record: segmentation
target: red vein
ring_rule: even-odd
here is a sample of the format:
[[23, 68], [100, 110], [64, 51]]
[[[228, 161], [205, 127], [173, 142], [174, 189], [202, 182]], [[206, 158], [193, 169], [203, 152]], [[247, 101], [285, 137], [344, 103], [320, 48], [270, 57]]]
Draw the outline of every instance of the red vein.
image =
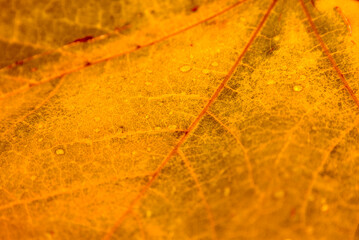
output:
[[118, 228], [134, 207], [142, 198], [146, 194], [148, 190], [159, 175], [161, 171], [166, 165], [171, 158], [175, 155], [182, 144], [186, 141], [189, 136], [197, 126], [200, 121], [206, 113], [210, 107], [217, 98], [231, 77], [244, 56], [252, 44], [268, 18], [271, 12], [275, 5], [278, 0], [273, 0], [265, 14], [257, 27], [253, 32], [251, 37], [245, 46], [242, 52], [239, 56], [230, 70], [224, 79], [217, 88], [205, 106], [202, 110], [190, 125], [187, 130], [185, 134], [181, 137], [177, 143], [173, 148], [168, 154], [163, 161], [158, 167], [154, 173], [152, 177], [133, 200], [130, 204], [127, 209], [122, 215], [107, 232], [103, 239], [104, 240], [109, 240]]
[[31, 87], [40, 85], [47, 82], [51, 81], [59, 77], [67, 75], [81, 70], [93, 65], [105, 62], [110, 60], [124, 55], [129, 54], [138, 50], [144, 48], [151, 46], [175, 36], [187, 31], [195, 27], [213, 19], [229, 11], [234, 8], [248, 0], [241, 0], [209, 17], [208, 17], [197, 22], [189, 26], [183, 28], [170, 34], [160, 38], [148, 43], [146, 43], [142, 45], [138, 45], [126, 51], [119, 53], [90, 62], [87, 62], [83, 65], [69, 70], [61, 73], [55, 76], [49, 77], [49, 78], [39, 82], [36, 84], [30, 86], [29, 85], [27, 89], [31, 88]]
[[351, 24], [349, 20], [345, 15], [341, 9], [337, 6], [336, 5], [335, 9], [339, 14], [342, 18], [345, 23], [350, 36], [352, 36], [352, 29]]
[[[59, 52], [65, 54], [70, 54], [69, 52], [63, 51], [62, 50], [62, 49], [75, 46], [81, 44], [86, 43], [82, 41], [79, 41], [81, 38], [72, 42], [65, 44], [59, 48], [47, 51], [37, 54], [31, 56], [17, 61], [16, 62], [9, 65], [1, 68], [0, 70], [5, 69], [11, 69], [17, 66], [22, 65], [30, 61], [50, 54], [55, 52]], [[115, 35], [122, 31], [126, 29], [131, 25], [127, 24], [123, 26], [118, 28], [117, 28], [112, 32], [100, 35], [86, 41], [87, 42], [92, 42], [90, 43], [96, 42], [100, 40], [103, 40], [110, 37], [111, 35]], [[41, 49], [48, 49], [51, 47], [35, 47], [31, 44], [27, 44], [34, 48]], [[23, 44], [22, 41], [21, 44]]]
[[314, 31], [316, 37], [321, 46], [323, 51], [326, 55], [333, 67], [337, 73], [340, 79], [350, 95], [355, 102], [359, 109], [359, 101], [351, 87], [349, 85], [343, 74], [339, 68], [329, 49], [321, 37], [317, 29], [305, 4], [303, 0], [299, 0], [303, 10], [313, 31]]
[[178, 152], [178, 153], [180, 157], [181, 157], [187, 168], [192, 178], [193, 179], [198, 190], [198, 193], [206, 209], [207, 213], [208, 216], [207, 216], [211, 226], [211, 229], [213, 237], [214, 240], [218, 239], [215, 227], [216, 226], [212, 211], [208, 203], [205, 195], [198, 179], [197, 175], [192, 167], [190, 162], [185, 155], [180, 149]]

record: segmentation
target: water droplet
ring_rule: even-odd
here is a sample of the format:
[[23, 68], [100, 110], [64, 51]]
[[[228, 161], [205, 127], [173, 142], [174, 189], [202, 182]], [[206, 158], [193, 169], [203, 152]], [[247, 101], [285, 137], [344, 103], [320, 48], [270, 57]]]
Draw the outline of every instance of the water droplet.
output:
[[204, 69], [203, 68], [202, 73], [206, 74], [210, 73], [210, 70], [206, 69]]
[[146, 213], [146, 217], [149, 218], [152, 216], [152, 212], [149, 210], [147, 210]]
[[64, 155], [65, 153], [63, 149], [60, 148], [58, 149], [54, 152], [58, 155]]
[[322, 204], [321, 211], [324, 212], [328, 211], [329, 207], [327, 204], [324, 204], [323, 206]]
[[192, 69], [189, 65], [185, 65], [181, 67], [180, 66], [180, 71], [184, 73], [188, 72]]
[[268, 80], [267, 83], [267, 85], [271, 85], [275, 84], [275, 81], [273, 80]]
[[281, 191], [278, 191], [274, 193], [274, 197], [278, 199], [283, 198], [285, 194], [284, 191], [280, 190]]
[[231, 191], [229, 187], [226, 187], [224, 190], [224, 195], [225, 197], [229, 196], [230, 192]]
[[150, 117], [147, 115], [144, 117], [147, 119]]
[[313, 234], [313, 232], [314, 230], [312, 226], [308, 226], [306, 229], [306, 232], [309, 234]]
[[299, 85], [295, 85], [293, 88], [294, 91], [299, 92], [303, 90], [303, 86]]
[[217, 67], [219, 64], [217, 62], [213, 62], [211, 65], [214, 67]]

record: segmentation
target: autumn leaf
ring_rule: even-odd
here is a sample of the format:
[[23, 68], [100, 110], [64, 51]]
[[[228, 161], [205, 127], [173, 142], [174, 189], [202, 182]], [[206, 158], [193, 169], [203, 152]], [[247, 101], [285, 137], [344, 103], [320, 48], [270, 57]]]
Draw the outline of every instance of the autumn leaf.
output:
[[225, 1], [110, 1], [86, 2], [76, 1], [15, 1], [2, 1], [0, 36], [0, 127], [0, 239], [246, 239], [250, 240], [343, 239], [358, 239], [359, 209], [359, 101], [357, 97], [359, 69], [358, 3], [354, 1], [269, 0]]

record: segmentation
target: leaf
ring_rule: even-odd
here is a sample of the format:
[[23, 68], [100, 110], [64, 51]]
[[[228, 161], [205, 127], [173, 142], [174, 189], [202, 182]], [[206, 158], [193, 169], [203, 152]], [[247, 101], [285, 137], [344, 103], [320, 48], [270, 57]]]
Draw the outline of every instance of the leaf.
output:
[[10, 65], [1, 69], [0, 122], [0, 203], [2, 239], [354, 239], [359, 217], [359, 176], [358, 85], [358, 50], [356, 30], [348, 31], [347, 8], [333, 9], [329, 2], [296, 0], [249, 1], [178, 1], [174, 3], [159, 1], [117, 2], [84, 4], [56, 0], [46, 5], [35, 2], [33, 7], [24, 3], [2, 3], [8, 11], [2, 18], [2, 49], [7, 55], [1, 59], [3, 66]]

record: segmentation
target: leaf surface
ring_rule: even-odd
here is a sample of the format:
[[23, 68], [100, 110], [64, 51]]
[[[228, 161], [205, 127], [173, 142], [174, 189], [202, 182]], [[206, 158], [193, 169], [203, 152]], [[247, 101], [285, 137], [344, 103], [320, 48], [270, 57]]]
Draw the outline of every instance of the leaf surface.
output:
[[[272, 239], [354, 239], [359, 219], [359, 144], [359, 102], [357, 98], [359, 55], [355, 32], [349, 32], [345, 15], [324, 5], [302, 0], [222, 1], [183, 1], [172, 3], [138, 1], [85, 6], [85, 10], [56, 0], [47, 5], [45, 13], [40, 11], [45, 6], [38, 2], [31, 10], [25, 7], [16, 11], [15, 23], [5, 20], [1, 32], [4, 51], [10, 53], [1, 59], [3, 67], [0, 71], [0, 230], [2, 239]], [[33, 19], [42, 20], [57, 27], [34, 25]], [[20, 35], [21, 25], [32, 33]], [[27, 46], [32, 50], [16, 54]], [[31, 35], [44, 38], [31, 39]], [[86, 11], [73, 13], [69, 10]]]

